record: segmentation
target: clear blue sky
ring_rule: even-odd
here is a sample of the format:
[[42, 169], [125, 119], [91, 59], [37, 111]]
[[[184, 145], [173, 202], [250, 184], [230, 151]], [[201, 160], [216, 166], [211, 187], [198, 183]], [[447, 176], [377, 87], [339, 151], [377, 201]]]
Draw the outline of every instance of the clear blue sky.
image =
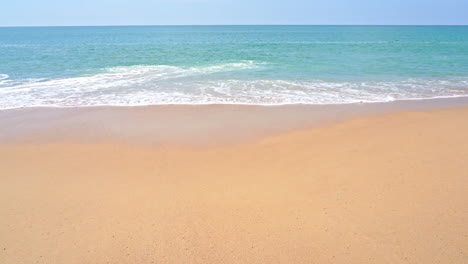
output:
[[468, 25], [468, 0], [0, 0], [0, 26], [48, 26], [71, 25], [161, 25], [224, 24], [433, 24], [437, 25], [458, 24]]

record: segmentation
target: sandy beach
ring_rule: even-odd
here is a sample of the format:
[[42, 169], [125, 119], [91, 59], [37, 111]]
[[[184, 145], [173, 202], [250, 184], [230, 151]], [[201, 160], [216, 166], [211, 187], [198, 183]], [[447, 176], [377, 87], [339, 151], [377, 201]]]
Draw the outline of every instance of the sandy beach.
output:
[[[368, 115], [339, 116], [311, 124], [300, 109], [292, 108], [267, 111], [274, 122], [267, 122], [260, 110], [241, 110], [218, 116], [219, 124], [208, 118], [206, 122], [191, 122], [193, 111], [179, 111], [178, 122], [157, 121], [158, 112], [147, 108], [134, 110], [99, 110], [98, 115], [110, 123], [93, 122], [90, 113], [49, 110], [48, 114], [26, 110], [2, 112], [0, 138], [0, 263], [10, 264], [29, 263], [141, 263], [452, 263], [466, 263], [468, 259], [468, 110], [467, 106], [442, 109], [412, 109]], [[180, 139], [197, 140], [200, 144], [190, 145]]]

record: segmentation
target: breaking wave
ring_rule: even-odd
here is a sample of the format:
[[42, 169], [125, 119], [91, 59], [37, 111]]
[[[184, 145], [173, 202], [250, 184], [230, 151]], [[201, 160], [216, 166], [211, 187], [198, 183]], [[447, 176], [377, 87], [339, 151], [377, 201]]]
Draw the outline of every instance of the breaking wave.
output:
[[318, 80], [279, 80], [271, 79], [249, 80], [230, 78], [220, 78], [219, 73], [250, 70], [262, 67], [263, 63], [251, 61], [242, 61], [233, 63], [229, 63], [198, 67], [180, 67], [164, 65], [145, 65], [113, 67], [93, 75], [56, 79], [30, 79], [14, 80], [5, 74], [0, 74], [0, 109], [41, 106], [57, 106], [61, 107], [106, 105], [113, 106], [128, 106], [174, 104], [243, 104], [266, 105], [295, 104], [335, 104], [365, 102], [385, 102], [399, 100], [468, 96], [468, 78], [456, 78], [445, 80], [423, 79], [411, 79], [394, 81], [344, 82], [334, 82]]

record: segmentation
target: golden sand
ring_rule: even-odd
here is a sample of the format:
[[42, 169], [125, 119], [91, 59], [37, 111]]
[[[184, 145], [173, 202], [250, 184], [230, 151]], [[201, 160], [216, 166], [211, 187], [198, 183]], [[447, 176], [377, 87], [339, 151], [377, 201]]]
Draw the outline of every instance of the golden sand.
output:
[[30, 263], [65, 264], [80, 263], [326, 263], [468, 263], [468, 108], [458, 109], [400, 113], [355, 119], [317, 128], [275, 135], [251, 142], [229, 146], [191, 148], [177, 147], [148, 147], [124, 142], [83, 144], [73, 143], [0, 144], [0, 264]]

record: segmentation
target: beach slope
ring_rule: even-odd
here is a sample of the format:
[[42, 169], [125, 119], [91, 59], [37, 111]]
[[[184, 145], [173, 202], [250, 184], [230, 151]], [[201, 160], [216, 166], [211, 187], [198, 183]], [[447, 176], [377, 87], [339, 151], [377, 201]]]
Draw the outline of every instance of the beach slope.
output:
[[0, 263], [10, 264], [23, 263], [140, 263], [360, 263], [467, 263], [468, 256], [468, 108], [457, 108], [431, 111], [394, 113], [378, 116], [357, 118], [316, 128], [277, 134], [256, 140], [226, 146], [186, 147], [182, 145], [148, 146], [123, 141], [86, 143], [68, 142], [0, 144]]

